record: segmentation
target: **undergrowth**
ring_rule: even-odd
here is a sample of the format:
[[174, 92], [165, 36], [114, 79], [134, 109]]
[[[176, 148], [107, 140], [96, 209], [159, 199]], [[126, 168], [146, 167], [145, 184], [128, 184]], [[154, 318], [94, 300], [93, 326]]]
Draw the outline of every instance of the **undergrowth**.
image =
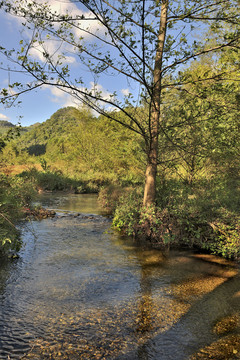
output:
[[[110, 188], [103, 191], [105, 202], [113, 214], [113, 226], [117, 229], [126, 234], [148, 242], [155, 246], [162, 248], [168, 248], [185, 247], [198, 249], [227, 258], [240, 259], [240, 215], [239, 213], [240, 203], [238, 183], [231, 183], [226, 179], [212, 179], [199, 181], [190, 186], [183, 182], [170, 180], [158, 185], [158, 193], [156, 206], [146, 208], [142, 207], [142, 192], [140, 188], [130, 189], [124, 192], [124, 189], [114, 190]], [[100, 197], [104, 197], [101, 193]]]
[[17, 176], [23, 179], [30, 181], [37, 190], [54, 191], [66, 191], [70, 190], [76, 193], [96, 193], [99, 191], [99, 187], [102, 185], [101, 182], [95, 181], [85, 181], [79, 177], [80, 178], [71, 178], [63, 174], [60, 170], [54, 169], [37, 170], [34, 166], [30, 169], [22, 172]]
[[23, 207], [28, 207], [34, 194], [34, 190], [32, 184], [18, 177], [9, 177], [3, 174], [0, 174], [0, 254], [4, 255], [9, 253], [9, 251], [17, 252], [21, 247], [20, 233], [16, 227], [16, 222], [22, 217], [23, 213]]

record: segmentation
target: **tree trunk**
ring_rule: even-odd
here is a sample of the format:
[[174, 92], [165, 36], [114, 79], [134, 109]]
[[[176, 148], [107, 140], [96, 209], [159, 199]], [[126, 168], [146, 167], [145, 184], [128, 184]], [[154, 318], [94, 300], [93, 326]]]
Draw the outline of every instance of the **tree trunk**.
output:
[[150, 111], [149, 117], [150, 117], [149, 125], [150, 127], [150, 135], [148, 153], [148, 161], [146, 170], [144, 196], [143, 205], [148, 207], [155, 204], [156, 194], [156, 185], [158, 154], [158, 147], [159, 125], [160, 114], [161, 92], [162, 68], [163, 52], [166, 34], [167, 26], [167, 22], [168, 0], [162, 0], [160, 22], [159, 32], [158, 37], [158, 41], [156, 53], [154, 70], [153, 79], [153, 88]]

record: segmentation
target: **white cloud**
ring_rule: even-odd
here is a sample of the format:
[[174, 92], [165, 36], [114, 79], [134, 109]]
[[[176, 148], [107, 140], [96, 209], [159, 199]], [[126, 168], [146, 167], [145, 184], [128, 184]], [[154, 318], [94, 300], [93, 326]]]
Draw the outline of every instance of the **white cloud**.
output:
[[[47, 0], [36, 0], [37, 3], [49, 6], [52, 12], [58, 15], [68, 14], [74, 18], [83, 16], [83, 19], [77, 20], [78, 26], [72, 28], [71, 31], [75, 36], [77, 44], [79, 38], [84, 37], [84, 40], [90, 41], [91, 33], [83, 31], [87, 29], [91, 29], [90, 32], [95, 32], [101, 28], [101, 25], [94, 19], [94, 15], [82, 8], [81, 10], [73, 1], [65, 1]], [[50, 38], [46, 40], [46, 33], [42, 33], [44, 44], [42, 45], [35, 43], [30, 52], [34, 59], [44, 62], [45, 60], [42, 52], [47, 51], [50, 55], [54, 53], [53, 58], [55, 61], [60, 53], [67, 54], [61, 63], [65, 64], [72, 64], [76, 62], [76, 58], [72, 55], [74, 52], [72, 46], [60, 41], [62, 40], [57, 41]], [[2, 12], [1, 16], [5, 19], [8, 25], [8, 36], [11, 36], [16, 49], [16, 42], [20, 41], [21, 38], [25, 38], [27, 44], [32, 38], [34, 31], [22, 26], [23, 18], [17, 16], [13, 16], [8, 13]], [[29, 10], [27, 4], [33, 1], [27, 0], [26, 2], [22, 2], [21, 6], [25, 7], [28, 12]], [[54, 25], [55, 31], [60, 26], [58, 22]], [[9, 31], [13, 29], [15, 31]]]
[[41, 87], [43, 90], [47, 90], [50, 91], [51, 94], [50, 99], [51, 102], [58, 103], [61, 107], [74, 106], [78, 106], [79, 104], [71, 95], [66, 92], [63, 91], [55, 86], [44, 85]]
[[[91, 36], [90, 34], [84, 32], [83, 30], [90, 29], [92, 30], [90, 31], [95, 31], [100, 28], [100, 25], [98, 21], [94, 20], [92, 20], [96, 17], [91, 13], [88, 11], [84, 11], [79, 9], [76, 4], [70, 1], [63, 2], [54, 0], [48, 0], [48, 4], [51, 8], [54, 13], [54, 11], [58, 14], [68, 14], [73, 17], [77, 17], [81, 16], [85, 17], [81, 20], [78, 20], [79, 25], [80, 24], [79, 28], [75, 27], [72, 28], [72, 31], [75, 35], [78, 38], [84, 35], [84, 38]], [[45, 3], [45, 0], [38, 0], [39, 3]]]
[[[105, 100], [110, 100], [111, 93], [107, 90], [100, 84], [94, 84], [94, 82], [90, 82], [90, 85], [88, 89], [87, 88], [87, 92], [92, 92], [94, 95], [94, 92], [97, 96], [97, 93], [101, 93], [101, 98], [103, 98]], [[66, 94], [65, 92], [65, 101], [63, 106], [79, 106], [80, 102], [80, 99], [79, 101], [75, 98], [69, 94]], [[79, 88], [80, 92], [81, 90], [85, 92], [86, 88], [81, 87], [82, 88]]]
[[130, 92], [128, 88], [126, 89], [121, 89], [121, 93], [125, 96], [127, 96], [131, 93]]
[[62, 98], [66, 96], [66, 93], [64, 92], [60, 89], [54, 86], [51, 86], [50, 89], [51, 92], [55, 97]]
[[[43, 55], [44, 52], [47, 52], [54, 61], [58, 61], [58, 56], [66, 51], [66, 47], [62, 46], [64, 45], [58, 41], [54, 40], [46, 40], [43, 45], [40, 44], [36, 45], [35, 43], [34, 48], [31, 48], [30, 53], [31, 56], [36, 59], [40, 60], [41, 62], [45, 62], [46, 60]], [[66, 55], [65, 57], [61, 59], [62, 64], [72, 64], [76, 62], [76, 59], [72, 56], [70, 56]]]
[[[43, 90], [47, 90], [51, 92], [50, 100], [51, 102], [58, 103], [60, 107], [65, 107], [70, 106], [77, 107], [82, 104], [81, 103], [80, 98], [78, 101], [77, 97], [71, 96], [71, 94], [63, 91], [59, 88], [52, 86], [45, 85], [41, 87]], [[110, 100], [111, 96], [111, 93], [107, 90], [100, 84], [94, 84], [94, 82], [90, 82], [87, 91], [88, 92], [96, 93], [101, 92], [101, 98], [105, 100]], [[109, 105], [105, 104], [105, 110], [109, 110], [112, 109]], [[82, 87], [79, 87], [79, 90], [85, 92], [86, 88]], [[76, 88], [76, 92], [77, 94], [77, 90]]]
[[58, 88], [55, 86], [48, 85], [44, 85], [40, 88], [43, 90], [47, 90], [50, 91], [51, 94], [50, 101], [56, 103], [61, 103], [65, 101], [65, 98], [69, 95], [67, 94], [59, 88]]
[[69, 107], [67, 106], [78, 107], [80, 105], [79, 101], [78, 101], [73, 97], [71, 95], [65, 94], [66, 95], [65, 102], [63, 105], [63, 107]]
[[10, 118], [5, 115], [1, 113], [0, 114], [0, 120], [8, 121], [9, 119]]
[[[101, 27], [100, 23], [96, 20], [94, 15], [90, 12], [79, 8], [74, 2], [70, 1], [64, 1], [48, 0], [46, 3], [46, 0], [35, 0], [40, 5], [47, 5], [52, 13], [58, 15], [63, 15], [67, 14], [73, 18], [79, 18], [75, 23], [79, 26], [73, 26], [71, 30], [77, 38], [84, 36], [84, 38], [92, 37], [90, 33], [83, 31], [89, 28], [91, 32], [98, 31]], [[19, 17], [14, 17], [7, 13], [6, 12], [5, 18], [16, 24], [20, 25], [22, 30], [23, 18]], [[32, 0], [27, 0], [25, 4], [25, 9], [29, 12], [28, 3], [32, 4]], [[32, 33], [28, 32], [29, 37], [31, 38]], [[24, 3], [21, 3], [21, 6], [24, 7]]]
[[108, 90], [104, 89], [104, 87], [100, 84], [94, 84], [94, 82], [90, 82], [91, 87], [90, 88], [89, 90], [93, 92], [94, 94], [94, 92], [99, 93], [101, 93], [101, 98], [103, 98], [105, 100], [110, 100], [111, 93]]

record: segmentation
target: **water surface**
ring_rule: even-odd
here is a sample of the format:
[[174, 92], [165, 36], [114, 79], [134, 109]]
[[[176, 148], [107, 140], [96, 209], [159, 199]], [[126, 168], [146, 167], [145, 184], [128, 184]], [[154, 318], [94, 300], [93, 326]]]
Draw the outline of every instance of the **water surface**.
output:
[[[165, 359], [184, 360], [199, 352], [196, 358], [207, 359], [208, 346], [217, 347], [222, 355], [221, 359], [239, 358], [240, 350], [239, 312], [240, 308], [240, 289], [239, 268], [236, 264], [208, 255], [202, 255], [186, 251], [179, 251], [164, 253], [137, 245], [133, 240], [125, 238], [112, 231], [110, 219], [101, 215], [101, 211], [97, 204], [95, 195], [43, 195], [39, 201], [46, 207], [58, 210], [55, 218], [29, 222], [23, 226], [23, 240], [25, 245], [20, 253], [20, 259], [10, 262], [1, 260], [0, 269], [0, 359], [118, 359], [135, 360]], [[226, 356], [219, 348], [219, 341], [224, 341], [228, 344]]]

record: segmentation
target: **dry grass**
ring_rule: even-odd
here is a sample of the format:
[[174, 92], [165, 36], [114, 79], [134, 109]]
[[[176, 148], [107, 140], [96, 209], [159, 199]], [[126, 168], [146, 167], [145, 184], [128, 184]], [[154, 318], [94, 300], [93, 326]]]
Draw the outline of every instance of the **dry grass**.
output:
[[13, 176], [21, 173], [24, 171], [28, 171], [35, 167], [36, 170], [40, 170], [42, 169], [41, 165], [37, 163], [38, 164], [26, 165], [6, 165], [2, 167], [0, 165], [0, 172], [4, 173], [5, 175], [9, 175]]

